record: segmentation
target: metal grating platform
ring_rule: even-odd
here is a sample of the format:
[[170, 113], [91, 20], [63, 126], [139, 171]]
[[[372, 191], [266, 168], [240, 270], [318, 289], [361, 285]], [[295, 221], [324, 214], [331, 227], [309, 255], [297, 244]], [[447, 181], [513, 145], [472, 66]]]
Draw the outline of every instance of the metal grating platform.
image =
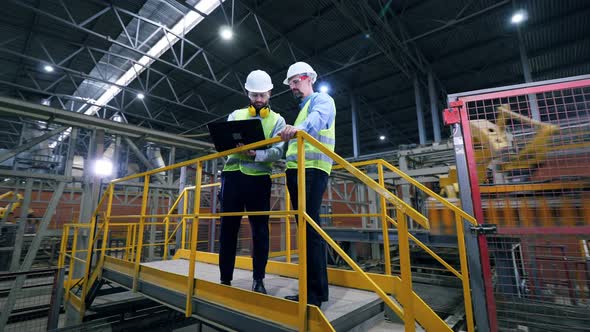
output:
[[[324, 303], [321, 308], [325, 316], [331, 322], [377, 301], [381, 302], [375, 293], [366, 291], [330, 285], [330, 294], [329, 301]], [[298, 280], [271, 274], [266, 274], [265, 283], [268, 295], [282, 298], [287, 295], [297, 294], [298, 290]], [[142, 266], [146, 266], [184, 276], [188, 276], [188, 269], [189, 261], [182, 259], [174, 259], [176, 260], [160, 261], [146, 263], [142, 263]], [[219, 270], [217, 265], [203, 263], [197, 262], [195, 268], [195, 277], [204, 280], [212, 282], [219, 282]], [[247, 270], [235, 269], [232, 286], [250, 291], [252, 282], [252, 272]]]
[[[195, 295], [192, 300], [192, 316], [214, 322], [232, 329], [254, 331], [292, 331], [296, 329], [292, 319], [297, 311], [297, 303], [283, 299], [284, 296], [297, 293], [298, 279], [268, 273], [265, 280], [268, 296], [249, 291], [252, 283], [251, 271], [237, 268], [234, 273], [233, 288], [219, 284], [218, 265], [196, 261], [195, 272]], [[383, 313], [384, 305], [375, 293], [367, 291], [330, 285], [330, 300], [322, 306], [321, 313], [315, 306], [308, 306], [310, 317], [310, 331], [322, 331], [329, 327], [325, 325], [329, 322], [336, 331], [348, 331]], [[189, 262], [183, 258], [170, 260], [144, 263], [140, 265], [137, 291], [143, 295], [168, 306], [184, 312], [186, 305], [186, 290]], [[101, 277], [131, 289], [133, 288], [133, 263], [113, 258], [107, 256]]]

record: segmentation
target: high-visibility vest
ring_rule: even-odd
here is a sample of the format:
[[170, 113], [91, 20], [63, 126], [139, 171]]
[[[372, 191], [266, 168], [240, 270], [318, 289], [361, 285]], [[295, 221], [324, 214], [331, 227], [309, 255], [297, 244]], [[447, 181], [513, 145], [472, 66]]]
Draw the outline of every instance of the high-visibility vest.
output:
[[[320, 169], [329, 174], [331, 173], [332, 165], [332, 159], [323, 153], [318, 149], [306, 141], [304, 144], [305, 158], [305, 168], [315, 168]], [[320, 130], [316, 139], [331, 151], [334, 151], [335, 143], [335, 115], [329, 128]], [[287, 167], [289, 169], [297, 168], [297, 140], [293, 139], [289, 143], [286, 155]], [[302, 123], [306, 120], [311, 99], [305, 103], [305, 104], [299, 113], [294, 124], [296, 126]]]
[[[262, 175], [270, 175], [272, 172], [272, 162], [255, 162], [253, 157], [245, 156], [242, 154], [230, 154], [222, 171], [238, 171], [238, 170], [247, 175], [259, 176]], [[261, 120], [264, 133], [266, 139], [270, 138], [275, 127], [280, 117], [276, 112], [270, 111], [269, 115]], [[235, 111], [234, 116], [234, 120], [246, 120], [252, 118], [247, 108]]]

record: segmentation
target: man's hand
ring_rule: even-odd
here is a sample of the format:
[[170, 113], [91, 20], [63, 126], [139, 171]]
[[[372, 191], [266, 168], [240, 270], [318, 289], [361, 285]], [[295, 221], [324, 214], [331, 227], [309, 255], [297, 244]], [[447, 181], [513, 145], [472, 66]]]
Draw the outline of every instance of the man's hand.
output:
[[[256, 151], [254, 150], [245, 150], [247, 151], [242, 151], [241, 153], [246, 156], [251, 157], [255, 157], [256, 155]], [[237, 147], [241, 147], [245, 145], [243, 143], [239, 143], [238, 142]]]
[[295, 127], [290, 125], [286, 125], [284, 129], [280, 132], [279, 131], [278, 136], [280, 136], [282, 140], [286, 142], [293, 138], [299, 130], [299, 129]]

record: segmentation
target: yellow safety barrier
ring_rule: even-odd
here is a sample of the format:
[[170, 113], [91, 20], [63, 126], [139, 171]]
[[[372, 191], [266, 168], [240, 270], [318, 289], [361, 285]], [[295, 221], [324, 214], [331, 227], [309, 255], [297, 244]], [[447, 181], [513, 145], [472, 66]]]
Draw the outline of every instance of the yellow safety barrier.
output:
[[[123, 260], [131, 270], [133, 279], [133, 290], [137, 291], [140, 277], [145, 269], [141, 266], [142, 248], [152, 246], [164, 246], [163, 259], [168, 259], [168, 248], [174, 237], [180, 232], [181, 249], [187, 249], [186, 238], [189, 237], [188, 252], [189, 269], [184, 288], [186, 292], [185, 313], [188, 318], [193, 314], [193, 296], [199, 296], [199, 283], [195, 283], [195, 268], [197, 259], [198, 227], [199, 219], [212, 219], [234, 215], [269, 215], [286, 218], [286, 264], [291, 262], [290, 216], [300, 216], [297, 234], [298, 252], [297, 274], [300, 295], [296, 313], [297, 328], [301, 331], [307, 331], [309, 327], [318, 326], [316, 321], [310, 325], [313, 319], [325, 319], [320, 311], [308, 311], [307, 294], [306, 228], [308, 223], [344, 259], [368, 289], [373, 291], [403, 320], [406, 331], [415, 331], [416, 320], [428, 330], [452, 330], [413, 292], [410, 255], [410, 239], [440, 263], [462, 282], [468, 332], [474, 332], [474, 326], [463, 227], [465, 222], [476, 224], [475, 219], [428, 188], [384, 160], [378, 160], [350, 163], [338, 155], [330, 151], [307, 133], [299, 132], [296, 137], [298, 145], [298, 164], [303, 165], [305, 161], [304, 141], [310, 143], [332, 159], [336, 164], [334, 169], [344, 169], [379, 195], [380, 213], [350, 214], [325, 214], [321, 216], [364, 217], [377, 217], [381, 219], [384, 247], [389, 249], [389, 237], [388, 228], [390, 224], [397, 228], [399, 243], [401, 278], [392, 276], [390, 250], [384, 250], [385, 266], [385, 276], [395, 277], [396, 290], [383, 288], [383, 284], [377, 281], [376, 277], [363, 271], [327, 233], [305, 213], [305, 168], [298, 168], [298, 210], [290, 210], [288, 203], [284, 211], [237, 212], [231, 213], [200, 212], [200, 207], [202, 188], [220, 185], [216, 183], [202, 184], [204, 162], [236, 153], [279, 142], [280, 138], [273, 138], [214, 154], [111, 181], [92, 216], [89, 224], [75, 223], [64, 225], [62, 244], [60, 250], [59, 267], [63, 268], [67, 257], [71, 261], [67, 280], [73, 280], [74, 261], [84, 262], [84, 275], [81, 280], [81, 292], [79, 297], [70, 289], [76, 286], [67, 283], [66, 300], [73, 300], [83, 315], [85, 308], [85, 299], [93, 282], [100, 277], [102, 268], [106, 261], [113, 265], [114, 260], [109, 257], [108, 252], [123, 251]], [[454, 215], [460, 259], [460, 273], [415, 237], [408, 229], [408, 221], [413, 220], [426, 229], [430, 228], [429, 220], [386, 188], [384, 177], [386, 171], [393, 172], [449, 209]], [[191, 165], [196, 165], [195, 186], [185, 187], [166, 214], [147, 214], [148, 196], [151, 175]], [[115, 187], [136, 178], [144, 178], [140, 215], [111, 215]], [[164, 241], [144, 244], [144, 231], [147, 226], [164, 226]], [[125, 229], [125, 246], [107, 247], [109, 230]], [[89, 229], [89, 241], [88, 250], [77, 250], [79, 229]], [[378, 172], [377, 182], [358, 168], [376, 164]], [[72, 229], [74, 233], [72, 248], [67, 251], [67, 240]], [[188, 206], [189, 193], [193, 189], [193, 208], [190, 212]], [[388, 215], [389, 205], [396, 211], [396, 219]], [[92, 266], [91, 257], [98, 252], [98, 261]], [[162, 222], [148, 222], [147, 218], [163, 218]], [[76, 257], [81, 251], [86, 253], [86, 260]], [[397, 295], [400, 304], [393, 301], [389, 294]], [[173, 213], [182, 202], [182, 213]], [[132, 219], [138, 222], [115, 222], [122, 219]], [[290, 202], [288, 191], [285, 189], [285, 201]], [[285, 174], [275, 174], [273, 178], [281, 177]], [[106, 202], [106, 212], [100, 212]], [[181, 219], [177, 223], [171, 220], [177, 218]], [[95, 251], [99, 239], [103, 239]]]

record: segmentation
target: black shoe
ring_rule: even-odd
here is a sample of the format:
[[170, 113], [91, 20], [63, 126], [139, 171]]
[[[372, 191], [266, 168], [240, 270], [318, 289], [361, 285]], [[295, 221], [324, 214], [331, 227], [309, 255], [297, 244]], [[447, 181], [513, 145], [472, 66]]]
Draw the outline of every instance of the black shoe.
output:
[[252, 286], [252, 291], [264, 294], [267, 294], [267, 292], [264, 285], [263, 280], [254, 280]]
[[224, 285], [231, 286], [231, 281], [221, 281], [221, 284]]
[[299, 295], [289, 295], [284, 297], [285, 299], [297, 302], [299, 301]]

